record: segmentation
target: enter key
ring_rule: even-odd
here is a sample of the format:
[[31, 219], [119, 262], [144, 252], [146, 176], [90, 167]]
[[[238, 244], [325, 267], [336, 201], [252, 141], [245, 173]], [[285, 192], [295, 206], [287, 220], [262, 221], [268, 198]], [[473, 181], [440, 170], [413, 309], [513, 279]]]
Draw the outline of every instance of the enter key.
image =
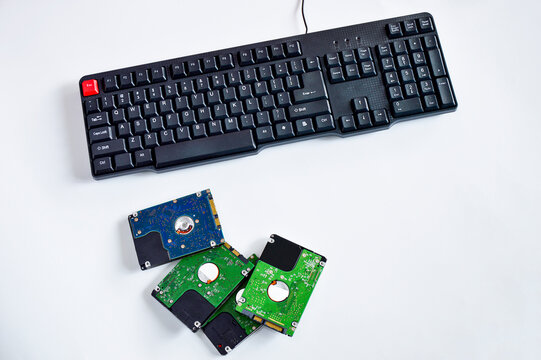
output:
[[321, 71], [316, 71], [302, 74], [302, 80], [304, 87], [293, 91], [293, 97], [295, 103], [303, 103], [318, 100], [328, 99], [327, 91], [326, 90], [323, 77]]

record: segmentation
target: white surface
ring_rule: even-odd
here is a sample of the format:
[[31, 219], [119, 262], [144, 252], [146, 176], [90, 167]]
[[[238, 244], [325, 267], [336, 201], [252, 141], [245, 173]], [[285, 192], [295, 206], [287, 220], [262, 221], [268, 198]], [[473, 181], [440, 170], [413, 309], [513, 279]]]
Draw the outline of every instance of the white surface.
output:
[[[289, 359], [541, 359], [541, 252], [540, 87], [539, 3], [534, 1], [337, 1], [307, 0], [306, 13], [311, 31], [426, 11], [434, 14], [459, 103], [458, 112], [400, 124], [387, 131], [355, 137], [318, 139], [269, 149], [255, 156], [162, 174], [137, 174], [96, 182], [90, 176], [77, 81], [82, 75], [304, 32], [297, 4], [291, 1], [149, 2], [1, 1], [0, 26], [2, 143], [0, 226], [0, 359], [207, 359], [220, 357], [202, 334], [193, 334], [148, 295], [173, 264], [143, 272], [139, 271], [126, 217], [132, 211], [211, 187], [228, 241], [245, 254], [261, 251], [269, 234], [278, 233], [328, 256], [328, 263], [293, 339], [264, 328], [239, 346], [228, 358]], [[136, 22], [149, 17], [145, 25]]]

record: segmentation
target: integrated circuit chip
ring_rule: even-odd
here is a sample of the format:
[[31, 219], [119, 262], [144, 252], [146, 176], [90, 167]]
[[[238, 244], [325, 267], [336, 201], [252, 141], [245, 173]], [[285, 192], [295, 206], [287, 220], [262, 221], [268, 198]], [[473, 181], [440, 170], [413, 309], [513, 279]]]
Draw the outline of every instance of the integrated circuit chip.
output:
[[252, 319], [288, 336], [293, 336], [306, 306], [326, 262], [325, 257], [292, 242], [277, 235], [271, 235], [241, 297], [237, 303], [236, 310]]
[[138, 259], [142, 270], [166, 263], [178, 258], [220, 245], [224, 240], [222, 229], [211, 192], [208, 188], [207, 190], [202, 191], [136, 212], [128, 217]]
[[255, 265], [245, 258], [228, 244], [224, 244], [190, 256], [181, 258], [177, 264], [152, 292], [153, 296], [187, 326], [194, 332], [198, 330], [231, 294], [239, 287], [241, 283], [249, 274]]
[[[238, 312], [235, 309], [238, 300], [242, 295], [245, 287], [248, 281], [248, 277], [240, 283], [238, 290], [229, 295], [229, 297], [203, 325], [202, 329], [204, 333], [221, 355], [225, 355], [231, 351], [237, 345], [261, 326], [261, 324]], [[258, 261], [257, 256], [254, 254], [249, 257], [249, 261], [255, 265]]]

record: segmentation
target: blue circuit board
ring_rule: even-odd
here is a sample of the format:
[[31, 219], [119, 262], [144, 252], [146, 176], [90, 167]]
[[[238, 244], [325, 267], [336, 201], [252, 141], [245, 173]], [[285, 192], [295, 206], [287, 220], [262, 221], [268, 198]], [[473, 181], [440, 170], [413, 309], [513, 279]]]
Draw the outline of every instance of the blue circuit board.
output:
[[160, 265], [181, 257], [219, 245], [225, 241], [211, 191], [208, 189], [136, 212], [128, 217], [139, 262], [143, 270]]

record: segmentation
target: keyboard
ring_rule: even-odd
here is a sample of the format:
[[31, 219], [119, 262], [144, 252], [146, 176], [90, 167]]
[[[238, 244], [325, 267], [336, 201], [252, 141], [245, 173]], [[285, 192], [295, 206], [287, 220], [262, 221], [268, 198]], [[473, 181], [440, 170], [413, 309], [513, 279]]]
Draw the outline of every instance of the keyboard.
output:
[[388, 128], [396, 122], [456, 110], [457, 103], [433, 17], [428, 12], [289, 37], [84, 76], [79, 80], [92, 175], [97, 179], [146, 170], [159, 172], [257, 153], [264, 147], [330, 135], [344, 137]]

